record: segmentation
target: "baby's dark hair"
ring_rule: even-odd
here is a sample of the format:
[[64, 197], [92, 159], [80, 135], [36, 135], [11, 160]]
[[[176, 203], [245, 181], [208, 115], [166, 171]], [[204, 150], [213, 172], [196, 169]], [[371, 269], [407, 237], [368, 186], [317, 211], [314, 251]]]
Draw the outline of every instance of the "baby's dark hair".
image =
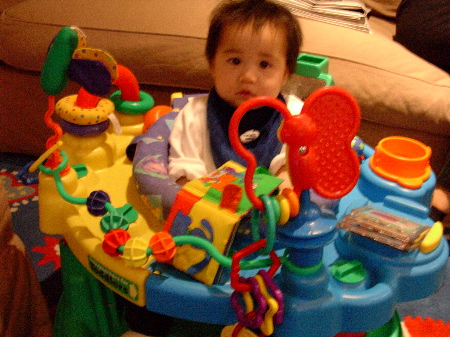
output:
[[282, 6], [271, 1], [263, 0], [230, 0], [224, 2], [215, 9], [212, 14], [206, 47], [206, 55], [210, 64], [216, 53], [222, 33], [226, 27], [233, 25], [245, 26], [247, 24], [252, 24], [255, 30], [260, 30], [266, 23], [270, 23], [277, 27], [281, 27], [286, 32], [287, 46], [287, 66], [290, 73], [294, 73], [296, 69], [296, 63], [302, 42], [302, 33], [298, 22], [289, 10]]

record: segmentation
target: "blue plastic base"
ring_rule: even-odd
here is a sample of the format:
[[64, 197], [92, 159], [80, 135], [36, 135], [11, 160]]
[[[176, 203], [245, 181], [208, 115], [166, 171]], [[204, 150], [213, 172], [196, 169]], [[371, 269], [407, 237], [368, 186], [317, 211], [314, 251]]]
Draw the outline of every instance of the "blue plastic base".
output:
[[[313, 243], [314, 256], [322, 257], [322, 266], [312, 275], [298, 275], [291, 272], [283, 265], [280, 272], [275, 276], [275, 281], [283, 292], [285, 304], [283, 323], [275, 328], [274, 336], [279, 337], [308, 336], [313, 337], [332, 337], [341, 332], [361, 332], [374, 330], [386, 324], [394, 316], [396, 304], [426, 297], [437, 291], [444, 281], [446, 264], [449, 254], [448, 242], [443, 238], [435, 250], [428, 254], [423, 254], [418, 249], [405, 253], [362, 237], [328, 226], [323, 230], [325, 224], [329, 224], [329, 219], [326, 221], [309, 219], [300, 224], [297, 230], [289, 232], [289, 223], [283, 227], [283, 235], [279, 236], [282, 243], [289, 243], [297, 235], [302, 241], [298, 245], [301, 249]], [[228, 283], [210, 286], [202, 284], [167, 266], [161, 265], [154, 265], [162, 274], [151, 274], [146, 281], [147, 308], [170, 316], [202, 322], [228, 325], [236, 323], [236, 314], [230, 304], [232, 289]], [[428, 205], [435, 182], [434, 173], [420, 189], [415, 190], [405, 189], [396, 184], [377, 177], [370, 169], [367, 160], [362, 164], [361, 178], [354, 190], [339, 202], [335, 223], [354, 208], [369, 205], [430, 225], [434, 222], [428, 217], [429, 211]], [[353, 283], [344, 283], [334, 277], [331, 270], [336, 261], [359, 261], [366, 273], [360, 282]], [[306, 239], [306, 228], [315, 228], [316, 222], [320, 224], [323, 235], [315, 236], [314, 240]], [[253, 276], [257, 271], [241, 272], [244, 277]], [[325, 245], [321, 253], [317, 251], [316, 242]], [[291, 223], [299, 220], [294, 218]]]
[[[282, 325], [276, 327], [274, 336], [293, 337], [292, 331], [299, 331], [298, 336], [310, 336], [331, 337], [342, 331], [349, 332], [369, 331], [384, 325], [393, 317], [396, 303], [427, 297], [438, 290], [444, 279], [445, 267], [449, 252], [447, 242], [443, 240], [437, 249], [429, 254], [425, 255], [416, 251], [397, 257], [390, 257], [374, 251], [375, 245], [369, 249], [365, 248], [356, 240], [352, 240], [351, 236], [341, 232], [335, 242], [325, 247], [323, 265], [319, 272], [309, 276], [293, 276], [290, 272], [278, 275], [275, 280], [283, 291], [285, 300], [285, 312]], [[230, 304], [231, 287], [227, 284], [211, 286], [207, 286], [181, 275], [169, 267], [159, 268], [161, 275], [152, 274], [148, 277], [146, 286], [148, 299], [147, 308], [164, 314], [189, 320], [228, 325], [236, 323], [236, 315]], [[339, 282], [331, 275], [330, 268], [334, 262], [343, 259], [360, 261], [369, 274], [362, 283], [350, 285]], [[311, 298], [311, 289], [319, 284], [325, 284], [326, 290], [320, 297]], [[177, 305], [167, 305], [168, 301]], [[386, 247], [379, 247], [381, 252]]]

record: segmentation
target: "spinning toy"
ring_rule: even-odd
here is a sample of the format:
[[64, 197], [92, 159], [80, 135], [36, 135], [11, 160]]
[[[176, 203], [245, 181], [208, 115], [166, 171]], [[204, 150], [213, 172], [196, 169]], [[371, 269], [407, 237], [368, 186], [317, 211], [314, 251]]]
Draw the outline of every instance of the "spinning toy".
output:
[[[238, 108], [231, 121], [229, 137], [234, 149], [247, 163], [246, 168], [231, 161], [213, 172], [181, 187], [167, 177], [168, 137], [177, 112], [167, 108], [152, 111], [153, 99], [141, 91], [133, 74], [105, 52], [87, 48], [85, 36], [76, 28], [64, 27], [54, 40], [43, 68], [42, 87], [50, 97], [46, 121], [56, 134], [47, 141], [47, 150], [31, 169], [39, 168], [40, 224], [42, 232], [63, 235], [70, 249], [84, 268], [104, 285], [127, 300], [154, 312], [186, 320], [224, 326], [221, 336], [308, 336], [333, 337], [341, 332], [358, 333], [370, 331], [375, 337], [379, 328], [396, 322], [395, 303], [427, 297], [438, 289], [443, 280], [448, 248], [439, 223], [434, 224], [428, 216], [431, 197], [436, 179], [428, 164], [430, 148], [412, 139], [395, 137], [385, 139], [373, 150], [356, 137], [359, 124], [359, 108], [353, 97], [343, 89], [331, 86], [317, 90], [306, 99], [301, 115], [292, 116], [281, 101], [266, 97], [252, 98]], [[240, 143], [237, 130], [241, 118], [248, 110], [261, 105], [273, 107], [284, 117], [278, 133], [279, 139], [287, 145], [287, 165], [294, 188], [279, 191], [280, 180], [258, 165], [253, 155]], [[103, 330], [89, 325], [89, 318], [71, 316], [62, 301], [56, 324], [56, 335], [105, 335], [120, 335], [123, 325], [105, 320]], [[54, 95], [61, 92], [70, 77], [83, 87], [76, 97], [64, 98], [54, 107]], [[369, 220], [355, 211], [370, 206], [376, 219]], [[410, 240], [415, 242], [407, 249], [399, 249], [391, 240]], [[412, 224], [422, 231], [413, 239], [406, 234]], [[108, 93], [112, 84], [120, 88], [107, 99], [99, 97]], [[53, 110], [62, 118], [61, 126], [52, 121]], [[318, 60], [323, 71], [323, 58], [307, 57], [308, 62]], [[367, 234], [355, 231], [360, 224], [366, 226]], [[105, 303], [93, 303], [98, 315]], [[357, 218], [357, 223], [343, 223]]]

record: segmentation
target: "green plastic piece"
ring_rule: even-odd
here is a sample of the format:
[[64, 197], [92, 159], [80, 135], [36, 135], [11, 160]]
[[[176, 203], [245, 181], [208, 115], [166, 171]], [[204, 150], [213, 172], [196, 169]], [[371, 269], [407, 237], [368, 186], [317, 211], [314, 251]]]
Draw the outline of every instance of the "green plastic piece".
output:
[[328, 72], [328, 64], [329, 66], [328, 58], [321, 56], [304, 53], [299, 55], [297, 61], [296, 74], [308, 77], [316, 78], [325, 81], [326, 86], [334, 85], [334, 81], [332, 76]]
[[[54, 337], [121, 337], [129, 328], [125, 318], [126, 306], [123, 299], [101, 283], [82, 266], [65, 242], [61, 240], [60, 245], [62, 268], [63, 291], [58, 306], [54, 326]], [[192, 322], [187, 320], [175, 319], [168, 337], [219, 337], [224, 326], [220, 325]]]
[[217, 337], [221, 336], [221, 332], [224, 327], [223, 325], [210, 324], [194, 322], [178, 319], [174, 323], [174, 324], [168, 337]]
[[312, 275], [319, 271], [323, 265], [323, 263], [321, 260], [318, 264], [308, 267], [300, 267], [296, 265], [291, 261], [287, 258], [288, 259], [282, 259], [283, 263], [283, 267], [284, 266], [291, 272], [295, 274], [305, 276]]
[[138, 212], [129, 204], [125, 204], [125, 205], [121, 207], [116, 209], [117, 211], [123, 215], [126, 220], [130, 223], [132, 223], [136, 221], [138, 217]]
[[58, 305], [54, 326], [54, 337], [118, 337], [128, 331], [128, 326], [125, 320], [125, 311], [120, 299], [110, 290], [94, 278], [74, 256], [67, 244], [61, 241], [60, 246], [62, 269], [63, 292]]
[[351, 261], [339, 261], [333, 264], [331, 270], [332, 274], [335, 278], [341, 282], [345, 283], [352, 284], [358, 283], [364, 280], [367, 274], [366, 270], [365, 270], [360, 261], [356, 260]]
[[[260, 255], [269, 255], [274, 245], [275, 240], [275, 236], [276, 224], [280, 216], [280, 208], [278, 203], [273, 199], [267, 195], [261, 195], [260, 197], [264, 204], [265, 211], [263, 215], [264, 215], [265, 223], [267, 226], [266, 244], [264, 248], [260, 250]], [[258, 210], [254, 209], [251, 221], [251, 229], [252, 237], [253, 241], [258, 241], [260, 238], [259, 228], [260, 222], [259, 220], [262, 213]]]
[[62, 171], [66, 168], [69, 162], [67, 153], [66, 152], [61, 150], [60, 153], [62, 159], [61, 160], [61, 161], [55, 169], [53, 170], [47, 167], [42, 163], [39, 166], [40, 171], [45, 174], [54, 176]]
[[86, 166], [87, 165], [81, 164], [74, 164], [76, 165], [71, 165], [71, 166], [75, 171], [77, 175], [78, 179], [79, 179], [86, 176], [88, 174], [88, 170]]
[[397, 311], [396, 311], [394, 315], [391, 320], [381, 327], [372, 331], [366, 333], [365, 337], [403, 337], [403, 335], [401, 325], [401, 320]]
[[[226, 268], [230, 268], [232, 263], [232, 259], [220, 253], [214, 245], [209, 241], [203, 238], [190, 235], [182, 235], [178, 236], [173, 236], [174, 241], [177, 246], [188, 244], [198, 248], [203, 249], [214, 259], [222, 266]], [[240, 268], [244, 270], [248, 270], [265, 268], [271, 266], [273, 262], [270, 258], [265, 259], [257, 259], [242, 261], [240, 263]]]
[[[62, 158], [61, 162], [56, 169], [52, 170], [52, 169], [46, 167], [42, 164], [39, 165], [39, 168], [42, 173], [49, 175], [53, 175], [58, 192], [65, 201], [75, 204], [79, 205], [83, 205], [87, 203], [87, 198], [78, 198], [71, 195], [66, 192], [59, 172], [63, 171], [67, 167], [68, 163], [68, 156], [64, 151], [60, 151]], [[77, 176], [79, 179], [78, 171]]]
[[44, 63], [42, 68], [41, 77], [41, 86], [44, 92], [49, 95], [56, 95], [62, 92], [69, 80], [68, 73], [69, 64], [71, 63], [73, 53], [77, 47], [78, 43], [78, 37], [76, 32], [68, 26], [61, 29], [54, 39], [50, 46]]

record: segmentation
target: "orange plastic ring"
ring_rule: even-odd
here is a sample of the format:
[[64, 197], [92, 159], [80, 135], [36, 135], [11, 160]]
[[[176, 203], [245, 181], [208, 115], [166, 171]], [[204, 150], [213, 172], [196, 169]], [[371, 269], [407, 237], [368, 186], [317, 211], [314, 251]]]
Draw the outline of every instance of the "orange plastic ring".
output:
[[296, 216], [299, 213], [300, 209], [300, 204], [299, 197], [293, 190], [289, 188], [286, 188], [282, 190], [281, 195], [285, 196], [288, 199], [290, 207], [290, 217], [292, 218]]

